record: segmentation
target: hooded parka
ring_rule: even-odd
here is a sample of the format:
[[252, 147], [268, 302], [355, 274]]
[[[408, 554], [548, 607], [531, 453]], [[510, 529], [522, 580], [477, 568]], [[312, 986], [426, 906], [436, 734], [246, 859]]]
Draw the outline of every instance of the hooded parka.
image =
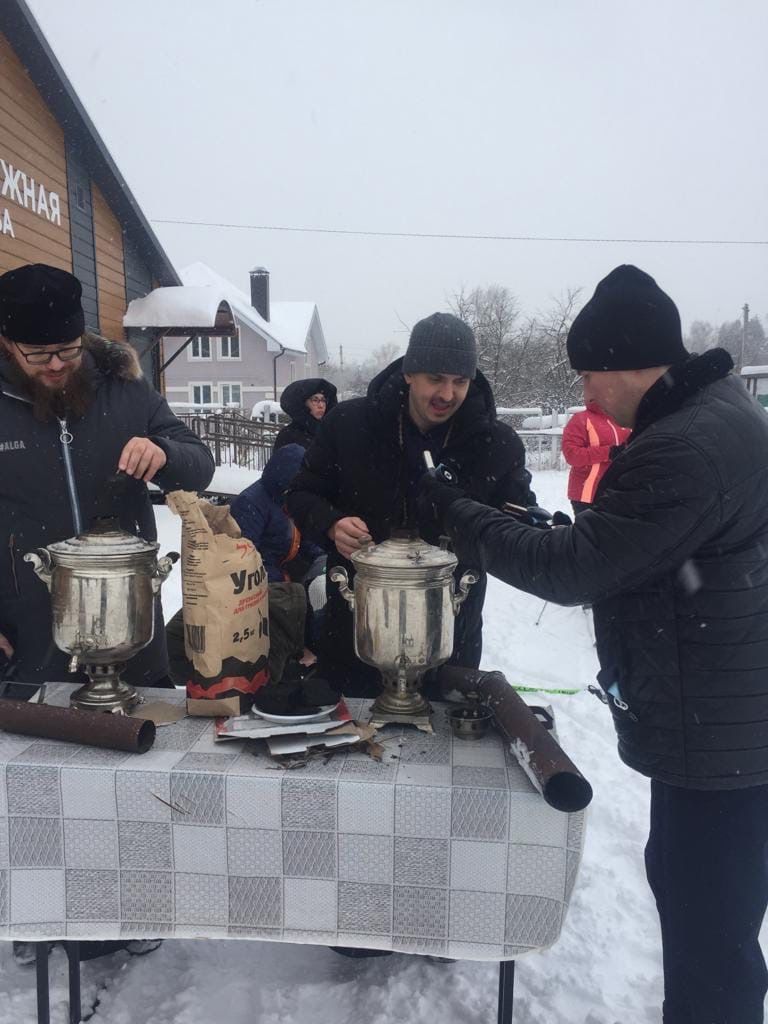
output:
[[307, 449], [314, 439], [321, 420], [314, 418], [305, 403], [312, 395], [320, 393], [326, 396], [326, 414], [337, 405], [337, 389], [333, 384], [323, 378], [309, 378], [295, 381], [288, 385], [281, 395], [280, 404], [284, 412], [291, 417], [291, 422], [280, 430], [275, 440], [273, 452], [288, 444], [299, 444]]
[[[122, 528], [153, 542], [156, 538], [155, 519], [145, 483], [128, 477], [119, 495], [110, 499], [104, 483], [116, 474], [122, 448], [133, 437], [147, 437], [164, 450], [168, 461], [152, 481], [164, 491], [205, 489], [212, 477], [215, 465], [210, 451], [171, 411], [166, 402], [143, 377], [134, 351], [128, 346], [85, 335], [83, 365], [91, 377], [93, 395], [83, 418], [41, 422], [33, 416], [31, 403], [0, 370], [0, 537], [0, 630], [15, 648], [16, 678], [29, 683], [69, 679], [66, 656], [52, 643], [50, 594], [23, 557], [25, 553], [75, 535], [99, 515], [117, 515]], [[124, 677], [133, 684], [149, 685], [168, 674], [162, 623], [158, 602], [154, 640], [129, 662]]]

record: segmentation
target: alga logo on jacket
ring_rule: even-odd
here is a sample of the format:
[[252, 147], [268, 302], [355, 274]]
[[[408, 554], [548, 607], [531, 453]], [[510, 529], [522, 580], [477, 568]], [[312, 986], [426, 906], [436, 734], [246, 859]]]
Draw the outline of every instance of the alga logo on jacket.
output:
[[8, 441], [0, 441], [0, 452], [19, 450], [26, 449], [26, 443], [22, 440], [10, 440]]

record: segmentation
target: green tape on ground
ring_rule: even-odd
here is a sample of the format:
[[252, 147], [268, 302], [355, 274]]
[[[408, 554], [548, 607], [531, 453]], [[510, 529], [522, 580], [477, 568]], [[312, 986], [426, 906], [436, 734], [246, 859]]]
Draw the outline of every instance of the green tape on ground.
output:
[[580, 689], [549, 688], [542, 687], [513, 685], [513, 689], [519, 692], [544, 693], [568, 695], [574, 695], [583, 691]]

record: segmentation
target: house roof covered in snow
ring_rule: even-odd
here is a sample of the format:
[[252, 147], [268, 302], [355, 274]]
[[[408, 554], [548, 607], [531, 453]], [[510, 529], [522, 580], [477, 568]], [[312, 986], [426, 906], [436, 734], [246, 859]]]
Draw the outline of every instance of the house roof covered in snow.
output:
[[283, 347], [305, 352], [315, 320], [315, 339], [318, 349], [318, 359], [320, 363], [327, 360], [327, 350], [315, 302], [270, 302], [270, 320], [266, 321], [252, 306], [249, 296], [203, 262], [198, 261], [182, 269], [179, 273], [184, 284], [197, 287], [208, 287], [221, 292], [229, 302], [235, 314], [259, 332], [280, 343]]
[[245, 324], [265, 339], [269, 351], [279, 351], [283, 348], [306, 353], [310, 335], [314, 337], [318, 361], [323, 364], [329, 357], [316, 305], [312, 302], [274, 302], [270, 304], [270, 321], [265, 320], [251, 304], [249, 296], [203, 262], [198, 261], [180, 270], [182, 286], [158, 288], [143, 298], [132, 300], [123, 321], [126, 327], [150, 327], [170, 329], [171, 334], [186, 333], [179, 328], [198, 328], [202, 331], [225, 334], [236, 325]]

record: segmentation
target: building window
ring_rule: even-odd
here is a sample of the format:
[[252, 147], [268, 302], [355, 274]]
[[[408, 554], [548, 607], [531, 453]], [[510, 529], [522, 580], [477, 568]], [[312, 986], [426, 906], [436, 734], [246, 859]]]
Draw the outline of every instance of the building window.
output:
[[296, 378], [296, 363], [292, 360], [289, 365], [290, 365], [290, 379], [292, 383]]
[[83, 211], [87, 211], [87, 207], [85, 190], [81, 184], [76, 184], [76, 205], [79, 210]]
[[195, 336], [188, 349], [190, 360], [200, 360], [211, 361], [211, 339], [208, 337]]
[[240, 383], [219, 383], [219, 388], [222, 406], [236, 406], [240, 407], [242, 403], [242, 389]]
[[190, 399], [193, 404], [199, 407], [205, 405], [209, 405], [213, 403], [213, 383], [198, 383], [190, 385]]
[[220, 358], [223, 360], [240, 360], [240, 340], [238, 336], [229, 336], [220, 338]]

